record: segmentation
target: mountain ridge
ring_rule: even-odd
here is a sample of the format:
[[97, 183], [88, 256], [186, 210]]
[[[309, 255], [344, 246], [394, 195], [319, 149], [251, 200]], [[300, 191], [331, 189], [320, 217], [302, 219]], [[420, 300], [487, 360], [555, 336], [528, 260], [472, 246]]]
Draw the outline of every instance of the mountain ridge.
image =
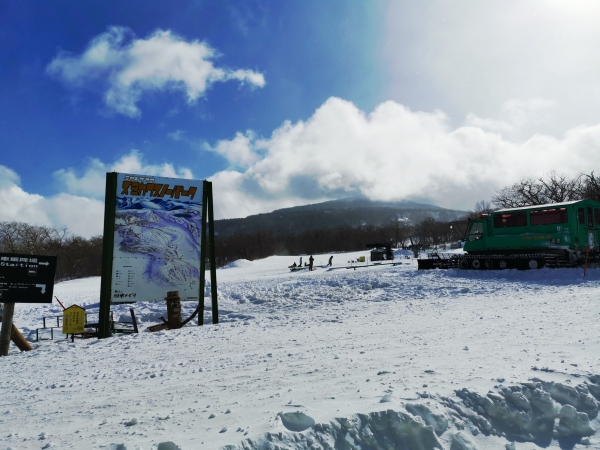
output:
[[343, 226], [354, 228], [371, 225], [375, 226], [388, 224], [394, 221], [403, 221], [409, 224], [415, 224], [428, 217], [441, 221], [451, 221], [467, 214], [467, 211], [453, 210], [434, 205], [405, 200], [395, 202], [375, 201], [370, 200], [365, 197], [352, 197], [306, 205], [279, 209], [271, 212], [252, 215], [245, 218], [215, 220], [215, 233], [225, 236], [240, 233], [250, 233], [260, 231], [268, 231], [280, 234], [297, 233], [320, 229], [328, 229]]

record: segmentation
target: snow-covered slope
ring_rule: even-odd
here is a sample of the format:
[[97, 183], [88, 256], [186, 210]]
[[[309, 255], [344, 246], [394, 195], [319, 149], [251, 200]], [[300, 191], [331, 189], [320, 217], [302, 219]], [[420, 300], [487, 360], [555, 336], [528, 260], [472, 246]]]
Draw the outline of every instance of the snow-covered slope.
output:
[[[241, 261], [218, 271], [220, 325], [211, 325], [210, 308], [205, 313], [205, 326], [95, 340], [34, 342], [34, 352], [20, 353], [13, 347], [10, 356], [0, 360], [0, 449], [58, 448], [169, 449], [258, 448], [324, 448], [489, 449], [520, 448], [571, 448], [579, 442], [600, 449], [598, 410], [600, 395], [600, 270], [572, 269], [504, 272], [416, 271], [416, 261], [402, 259], [403, 265], [330, 270], [324, 266], [330, 255], [315, 255], [316, 271], [291, 273], [287, 268], [298, 257], [272, 257], [257, 261]], [[98, 310], [99, 278], [58, 283], [54, 293], [67, 305], [80, 304], [92, 313]], [[15, 323], [31, 341], [43, 316], [61, 313], [59, 305], [16, 305]], [[136, 303], [135, 310], [144, 330], [167, 313], [161, 304]], [[334, 267], [339, 267], [367, 252], [334, 255]], [[129, 305], [114, 305], [115, 316], [128, 316]], [[189, 315], [196, 305], [185, 303], [184, 316]]]

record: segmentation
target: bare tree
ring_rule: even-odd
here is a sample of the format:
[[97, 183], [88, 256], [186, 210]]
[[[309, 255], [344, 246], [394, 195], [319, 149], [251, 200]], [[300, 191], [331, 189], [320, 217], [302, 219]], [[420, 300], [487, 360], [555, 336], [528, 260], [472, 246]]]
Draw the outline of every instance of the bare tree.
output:
[[0, 251], [8, 253], [17, 253], [20, 247], [19, 242], [20, 241], [19, 236], [19, 222], [0, 222]]
[[536, 179], [531, 178], [525, 179], [508, 187], [501, 189], [492, 199], [493, 203], [508, 208], [537, 205], [549, 203], [557, 203], [581, 199], [584, 185], [584, 176], [580, 175], [574, 179], [570, 179], [563, 175], [558, 175], [553, 171], [541, 177]]
[[391, 221], [390, 227], [392, 238], [391, 238], [395, 243], [395, 248], [403, 248], [407, 245], [409, 235], [412, 233], [412, 227], [403, 220], [396, 219]]
[[57, 280], [88, 276], [100, 275], [102, 252], [102, 237], [98, 236], [87, 239], [72, 235], [66, 227], [49, 227], [33, 225], [15, 221], [11, 222], [0, 222], [0, 253], [13, 253], [57, 256], [57, 265], [56, 276]]
[[587, 174], [582, 175], [582, 189], [581, 196], [582, 198], [594, 200], [600, 202], [600, 178], [595, 176], [593, 170], [589, 175]]
[[475, 213], [480, 214], [488, 214], [492, 212], [496, 209], [491, 202], [485, 200], [481, 200], [475, 204], [474, 211]]
[[465, 216], [461, 217], [461, 221], [466, 221], [478, 218], [480, 214], [488, 214], [496, 210], [495, 206], [490, 202], [485, 200], [481, 200], [476, 203], [474, 209], [469, 211]]

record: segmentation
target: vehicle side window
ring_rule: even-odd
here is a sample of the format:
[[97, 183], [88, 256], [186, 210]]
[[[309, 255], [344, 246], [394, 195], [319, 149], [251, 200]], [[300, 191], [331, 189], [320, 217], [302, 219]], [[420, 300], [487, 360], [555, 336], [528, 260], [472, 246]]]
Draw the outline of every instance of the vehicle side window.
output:
[[475, 222], [477, 223], [472, 223], [470, 228], [469, 235], [469, 241], [473, 241], [477, 240], [482, 239], [483, 235], [483, 224], [479, 222]]
[[539, 210], [530, 212], [530, 221], [531, 225], [559, 224], [568, 222], [568, 216], [566, 208], [552, 208], [554, 209]]
[[504, 228], [526, 226], [527, 224], [527, 212], [517, 212], [519, 213], [499, 214], [494, 214], [494, 228]]
[[582, 208], [578, 208], [578, 223], [581, 224], [585, 224], [585, 220], [584, 209]]
[[600, 210], [599, 208], [595, 208], [594, 211], [594, 220], [596, 225], [600, 225]]
[[594, 227], [594, 220], [593, 216], [592, 209], [591, 207], [587, 207], [587, 215], [588, 227], [589, 229], [593, 229]]

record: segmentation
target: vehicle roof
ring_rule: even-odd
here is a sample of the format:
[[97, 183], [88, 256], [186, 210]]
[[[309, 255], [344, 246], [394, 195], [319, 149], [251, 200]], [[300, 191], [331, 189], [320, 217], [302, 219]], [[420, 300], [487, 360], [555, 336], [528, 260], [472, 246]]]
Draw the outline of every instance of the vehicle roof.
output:
[[552, 207], [552, 208], [570, 205], [581, 202], [585, 201], [587, 200], [575, 200], [577, 201], [572, 201], [557, 203], [553, 203], [538, 205], [534, 205], [512, 208], [501, 209], [499, 210], [493, 212], [495, 213], [502, 212], [502, 213], [506, 212], [526, 210]]

